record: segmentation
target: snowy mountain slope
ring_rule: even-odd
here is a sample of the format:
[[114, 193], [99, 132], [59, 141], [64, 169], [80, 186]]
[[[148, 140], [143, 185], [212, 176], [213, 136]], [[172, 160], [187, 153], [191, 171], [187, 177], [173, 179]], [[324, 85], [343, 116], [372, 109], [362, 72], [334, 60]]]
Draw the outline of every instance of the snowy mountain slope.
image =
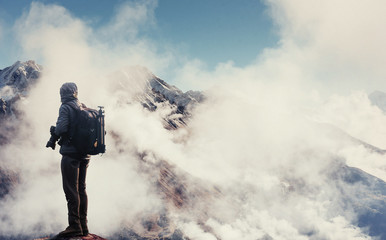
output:
[[21, 98], [26, 96], [30, 87], [34, 85], [42, 74], [42, 67], [33, 61], [22, 62], [18, 61], [13, 65], [2, 70], [0, 70], [0, 146], [6, 142], [7, 142], [10, 135], [14, 134], [15, 126], [8, 121], [3, 121], [6, 119], [13, 121], [17, 121], [18, 110], [14, 106]]
[[186, 120], [190, 117], [192, 109], [196, 104], [202, 102], [205, 97], [201, 92], [195, 91], [189, 91], [184, 94], [181, 90], [174, 86], [170, 85], [150, 72], [147, 68], [138, 66], [130, 66], [115, 72], [108, 76], [108, 79], [112, 80], [111, 92], [116, 95], [121, 95], [122, 101], [138, 102], [142, 104], [143, 107], [151, 111], [157, 111], [163, 114], [164, 126], [168, 129], [176, 129], [179, 127], [186, 125]]
[[354, 192], [342, 186], [341, 190], [347, 203], [353, 207], [358, 214], [357, 225], [360, 227], [365, 227], [369, 228], [369, 234], [372, 236], [379, 236], [384, 240], [386, 237], [385, 228], [386, 230], [386, 183], [383, 181], [359, 169], [346, 166], [341, 166], [333, 175], [343, 180], [349, 186], [358, 189]]
[[13, 98], [18, 94], [25, 95], [28, 88], [34, 84], [40, 76], [42, 72], [42, 66], [38, 65], [33, 61], [22, 62], [18, 61], [15, 64], [0, 71], [0, 95], [5, 101], [9, 100]]

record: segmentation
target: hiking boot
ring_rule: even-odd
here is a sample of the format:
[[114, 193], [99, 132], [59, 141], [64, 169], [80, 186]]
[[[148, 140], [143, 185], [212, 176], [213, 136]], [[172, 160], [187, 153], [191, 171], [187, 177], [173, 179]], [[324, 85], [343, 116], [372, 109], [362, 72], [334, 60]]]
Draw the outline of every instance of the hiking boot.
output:
[[89, 233], [89, 231], [87, 225], [87, 219], [81, 218], [80, 221], [81, 229], [82, 227], [83, 236], [87, 236]]
[[87, 225], [83, 225], [82, 223], [82, 229], [83, 235], [81, 236], [87, 236], [89, 233]]
[[68, 226], [65, 230], [61, 232], [52, 239], [59, 239], [72, 237], [81, 236], [83, 235], [82, 229], [81, 229], [78, 227]]

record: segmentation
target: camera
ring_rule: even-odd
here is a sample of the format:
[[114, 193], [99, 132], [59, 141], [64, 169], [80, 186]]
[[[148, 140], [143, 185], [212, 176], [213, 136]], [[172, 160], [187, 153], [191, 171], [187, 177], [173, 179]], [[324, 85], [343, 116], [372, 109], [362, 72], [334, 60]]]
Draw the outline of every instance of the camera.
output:
[[54, 150], [56, 146], [56, 142], [58, 141], [60, 137], [55, 134], [55, 130], [56, 128], [55, 126], [51, 126], [50, 128], [50, 132], [51, 136], [46, 145], [47, 148], [51, 147]]

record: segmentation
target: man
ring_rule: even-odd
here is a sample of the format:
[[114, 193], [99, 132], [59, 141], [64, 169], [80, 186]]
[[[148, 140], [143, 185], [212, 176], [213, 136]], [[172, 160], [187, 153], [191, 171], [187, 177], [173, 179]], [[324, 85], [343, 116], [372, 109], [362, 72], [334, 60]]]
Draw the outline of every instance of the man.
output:
[[64, 193], [67, 201], [69, 226], [55, 237], [57, 239], [78, 236], [87, 236], [89, 232], [87, 225], [87, 209], [88, 201], [86, 191], [86, 173], [90, 158], [89, 155], [80, 154], [79, 152], [71, 142], [71, 138], [70, 137], [76, 123], [75, 120], [77, 112], [81, 107], [85, 107], [78, 99], [78, 90], [75, 83], [64, 83], [60, 89], [60, 94], [62, 103], [59, 110], [59, 114], [54, 132], [60, 139], [59, 144], [61, 145], [60, 152], [62, 156], [61, 165], [61, 169]]

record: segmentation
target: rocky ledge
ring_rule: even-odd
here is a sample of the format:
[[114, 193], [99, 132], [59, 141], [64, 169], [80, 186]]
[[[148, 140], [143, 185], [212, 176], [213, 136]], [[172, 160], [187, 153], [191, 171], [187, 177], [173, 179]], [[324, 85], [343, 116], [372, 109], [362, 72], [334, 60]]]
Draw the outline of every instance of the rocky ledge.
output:
[[[79, 237], [63, 238], [59, 239], [62, 240], [108, 240], [106, 239], [101, 237], [94, 234], [88, 234], [90, 235]], [[52, 238], [50, 237], [46, 237], [42, 238], [34, 239], [35, 240], [48, 240]]]

